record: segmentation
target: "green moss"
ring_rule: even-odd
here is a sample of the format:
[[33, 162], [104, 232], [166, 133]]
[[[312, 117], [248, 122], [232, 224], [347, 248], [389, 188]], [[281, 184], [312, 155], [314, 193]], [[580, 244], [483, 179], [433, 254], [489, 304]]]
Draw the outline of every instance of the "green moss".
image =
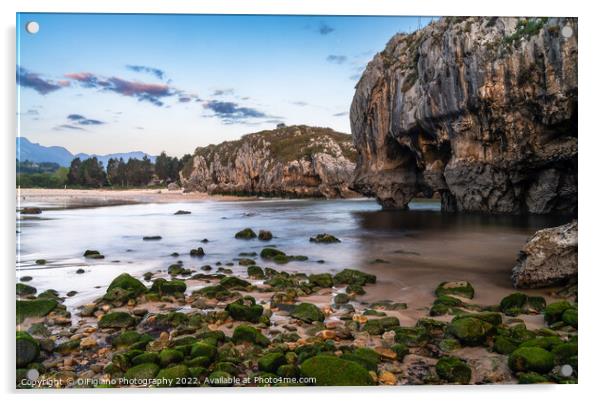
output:
[[425, 344], [428, 340], [428, 334], [425, 328], [421, 327], [400, 327], [393, 329], [395, 333], [395, 341], [412, 347], [415, 346], [421, 346]]
[[34, 361], [38, 358], [40, 350], [38, 341], [34, 339], [31, 335], [23, 331], [16, 331], [16, 364], [17, 368], [21, 368], [26, 366], [30, 363]]
[[253, 327], [248, 325], [239, 325], [234, 331], [232, 337], [232, 341], [237, 344], [244, 342], [248, 342], [262, 346], [266, 346], [270, 343], [268, 338], [263, 335], [260, 331]]
[[578, 314], [577, 310], [573, 308], [569, 308], [564, 311], [561, 318], [564, 323], [571, 326], [575, 328], [578, 328]]
[[131, 297], [135, 297], [147, 291], [147, 289], [142, 282], [137, 279], [126, 273], [121, 274], [113, 280], [107, 289], [107, 293], [113, 289], [118, 288], [125, 290], [130, 292]]
[[544, 318], [545, 322], [549, 324], [553, 324], [557, 322], [562, 321], [562, 316], [564, 312], [568, 309], [573, 308], [573, 306], [570, 302], [566, 301], [560, 301], [551, 304], [547, 306], [544, 312]]
[[509, 295], [503, 298], [500, 303], [500, 308], [503, 313], [510, 316], [514, 316], [519, 315], [516, 313], [520, 313], [527, 302], [527, 295], [518, 292]]
[[158, 372], [155, 378], [162, 381], [162, 386], [169, 387], [179, 387], [187, 385], [186, 379], [190, 377], [190, 373], [188, 367], [184, 365], [176, 365], [171, 367], [165, 368]]
[[227, 276], [229, 277], [225, 277], [220, 280], [220, 284], [223, 288], [228, 289], [247, 289], [251, 287], [252, 285], [248, 282], [244, 280], [237, 277], [231, 276]]
[[569, 343], [565, 343], [557, 345], [552, 348], [551, 353], [555, 356], [555, 360], [556, 364], [570, 364], [572, 358], [578, 356], [578, 344], [571, 342]]
[[159, 354], [159, 362], [162, 367], [166, 367], [172, 364], [181, 362], [184, 358], [184, 354], [181, 351], [169, 348], [161, 350]]
[[401, 362], [408, 353], [409, 355], [409, 349], [407, 345], [400, 343], [399, 343], [392, 345], [391, 348], [396, 354], [396, 356], [397, 360]]
[[234, 237], [237, 239], [245, 239], [247, 240], [252, 239], [257, 237], [257, 234], [250, 228], [246, 228], [236, 233]]
[[463, 345], [474, 346], [482, 345], [486, 340], [488, 335], [490, 335], [494, 327], [490, 324], [486, 322], [473, 317], [464, 317], [452, 320], [452, 322], [448, 328], [449, 333], [457, 338]]
[[268, 259], [272, 259], [277, 256], [283, 256], [287, 255], [283, 252], [277, 249], [270, 247], [266, 247], [260, 252], [260, 256], [263, 258]]
[[125, 312], [117, 311], [119, 312], [111, 312], [104, 315], [102, 317], [98, 322], [98, 328], [116, 328], [120, 329], [134, 326], [136, 322], [135, 318]]
[[34, 287], [23, 283], [17, 283], [16, 286], [16, 295], [20, 296], [24, 296], [35, 295], [36, 291], [38, 290]]
[[539, 347], [548, 350], [552, 350], [554, 347], [563, 343], [561, 339], [557, 336], [546, 336], [544, 337], [539, 337], [532, 339], [526, 341], [520, 344], [520, 347]]
[[242, 258], [237, 262], [242, 266], [248, 266], [255, 265], [255, 260], [248, 258]]
[[180, 280], [174, 280], [168, 281], [162, 278], [159, 278], [154, 281], [150, 291], [162, 295], [166, 295], [181, 294], [185, 292], [187, 286], [185, 282]]
[[458, 349], [461, 348], [461, 343], [460, 345], [459, 341], [454, 338], [445, 338], [440, 341], [438, 345], [440, 350], [444, 352], [450, 352]]
[[546, 302], [544, 298], [539, 296], [531, 296], [527, 298], [527, 305], [533, 310], [538, 313], [544, 311], [546, 307]]
[[260, 267], [256, 265], [252, 265], [247, 268], [247, 274], [250, 278], [259, 279], [263, 279], [265, 276], [264, 272], [261, 267]]
[[272, 233], [270, 231], [264, 230], [260, 230], [258, 235], [258, 239], [262, 241], [268, 241], [272, 239], [273, 237]]
[[306, 377], [311, 377], [316, 379], [315, 385], [322, 386], [361, 386], [372, 385], [373, 381], [367, 370], [359, 364], [352, 361], [346, 360], [332, 356], [324, 355], [319, 355], [305, 360], [300, 367], [301, 376]]
[[284, 378], [298, 378], [300, 373], [300, 371], [298, 367], [292, 364], [286, 364], [279, 366], [276, 372], [277, 375]]
[[366, 322], [363, 327], [362, 330], [367, 332], [372, 335], [381, 335], [386, 331], [394, 327], [399, 327], [399, 320], [395, 317], [385, 317], [380, 319], [371, 319]]
[[155, 377], [159, 371], [159, 365], [152, 363], [145, 363], [133, 367], [129, 369], [125, 372], [124, 377], [129, 380], [149, 380], [155, 378]]
[[334, 243], [340, 243], [340, 240], [334, 236], [330, 234], [324, 233], [320, 233], [322, 234], [319, 234], [314, 237], [310, 237], [310, 242], [321, 243], [327, 243], [325, 244]]
[[436, 363], [436, 371], [439, 377], [444, 380], [451, 383], [468, 384], [470, 381], [472, 372], [469, 366], [457, 357], [443, 357]]
[[[339, 305], [349, 303], [350, 299], [350, 298], [347, 294], [343, 294], [337, 294], [334, 299], [334, 303]], [[364, 314], [366, 314], [365, 311]]]
[[300, 303], [294, 307], [294, 308], [291, 312], [292, 317], [303, 321], [309, 323], [315, 322], [316, 321], [320, 322], [324, 321], [325, 317], [322, 311], [316, 306], [310, 303]]
[[63, 354], [68, 354], [80, 348], [80, 341], [78, 340], [69, 340], [59, 344], [54, 348], [54, 352], [56, 353]]
[[194, 358], [199, 357], [206, 357], [213, 361], [217, 355], [217, 349], [215, 346], [208, 343], [204, 341], [200, 341], [193, 344], [190, 351], [190, 357]]
[[455, 282], [444, 282], [440, 283], [435, 291], [436, 296], [440, 297], [446, 295], [455, 295], [470, 299], [474, 298], [474, 289], [470, 283], [466, 281], [457, 281]]
[[518, 376], [518, 383], [521, 384], [530, 384], [545, 383], [549, 383], [550, 381], [548, 378], [540, 374], [532, 372], [529, 372], [525, 373], [520, 373]]
[[507, 355], [511, 354], [512, 352], [518, 348], [517, 342], [505, 336], [495, 336], [495, 339], [493, 349], [496, 353]]
[[332, 275], [331, 275], [327, 273], [322, 273], [324, 274], [315, 274], [309, 275], [309, 282], [313, 285], [323, 288], [329, 288], [333, 286], [333, 280]]
[[376, 371], [378, 367], [380, 361], [380, 357], [378, 353], [371, 349], [367, 348], [356, 348], [352, 352], [343, 354], [341, 357], [343, 359], [353, 361], [360, 364], [368, 370], [372, 371]]
[[232, 318], [239, 321], [247, 321], [255, 323], [259, 322], [259, 320], [263, 313], [263, 307], [257, 304], [254, 298], [250, 296], [246, 296], [227, 305], [225, 310], [229, 313]]
[[258, 366], [259, 370], [267, 372], [275, 373], [279, 367], [286, 363], [286, 360], [284, 354], [279, 352], [271, 352], [273, 353], [268, 353], [262, 356], [258, 361]]
[[234, 377], [230, 373], [222, 371], [213, 371], [207, 378], [207, 382], [210, 386], [215, 387], [228, 387], [234, 385]]
[[17, 323], [21, 323], [25, 319], [31, 317], [44, 317], [57, 307], [58, 304], [56, 300], [50, 299], [39, 299], [35, 300], [16, 300], [16, 317]]
[[134, 365], [139, 365], [145, 363], [152, 363], [159, 364], [160, 360], [159, 357], [159, 353], [153, 352], [145, 352], [132, 358], [131, 363]]
[[336, 284], [340, 284], [355, 285], [364, 286], [371, 283], [376, 283], [376, 276], [362, 272], [357, 270], [349, 269], [344, 269], [344, 270], [336, 274], [333, 279]]
[[527, 372], [531, 371], [542, 374], [549, 372], [554, 366], [554, 356], [551, 352], [539, 347], [520, 347], [511, 354], [508, 362], [509, 366], [513, 372]]

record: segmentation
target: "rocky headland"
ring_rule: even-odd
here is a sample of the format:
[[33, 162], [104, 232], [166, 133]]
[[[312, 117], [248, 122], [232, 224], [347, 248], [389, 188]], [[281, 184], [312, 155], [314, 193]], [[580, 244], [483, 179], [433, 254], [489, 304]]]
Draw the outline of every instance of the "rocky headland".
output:
[[185, 190], [205, 192], [212, 194], [259, 195], [266, 196], [337, 198], [358, 195], [349, 189], [355, 166], [356, 155], [351, 136], [328, 129], [300, 125], [284, 127], [246, 135], [239, 140], [197, 148], [193, 157], [180, 173], [182, 184]]
[[384, 207], [404, 208], [413, 197], [441, 195], [443, 211], [469, 211], [493, 213], [577, 213], [577, 20], [568, 18], [547, 18], [445, 17], [411, 34], [397, 34], [370, 62], [357, 85], [350, 113], [354, 142], [359, 155], [353, 188], [364, 195], [376, 197]]

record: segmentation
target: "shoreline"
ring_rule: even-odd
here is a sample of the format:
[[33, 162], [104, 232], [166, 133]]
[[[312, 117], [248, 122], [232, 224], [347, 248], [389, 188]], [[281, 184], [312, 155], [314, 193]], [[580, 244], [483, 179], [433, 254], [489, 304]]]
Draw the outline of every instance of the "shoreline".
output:
[[102, 189], [43, 189], [31, 188], [21, 189], [16, 190], [17, 206], [38, 206], [44, 209], [65, 209], [135, 204], [156, 203], [197, 202], [208, 201], [252, 201], [260, 199], [256, 196], [213, 195], [197, 192], [185, 192], [181, 190], [170, 191], [166, 188], [158, 189], [130, 189], [126, 190]]

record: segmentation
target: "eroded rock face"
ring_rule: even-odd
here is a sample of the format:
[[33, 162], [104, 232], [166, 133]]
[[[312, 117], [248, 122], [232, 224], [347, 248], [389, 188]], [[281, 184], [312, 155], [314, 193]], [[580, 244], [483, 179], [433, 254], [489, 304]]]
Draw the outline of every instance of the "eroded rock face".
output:
[[358, 195], [348, 188], [352, 179], [357, 155], [350, 135], [339, 133], [329, 129], [304, 126], [291, 126], [246, 135], [237, 141], [226, 142], [197, 149], [191, 161], [180, 173], [183, 186], [187, 191], [199, 191], [212, 193], [304, 197], [320, 197], [333, 198]]
[[353, 187], [365, 195], [376, 196], [383, 206], [404, 208], [417, 195], [430, 196], [437, 192], [441, 195], [443, 209], [447, 211], [471, 211], [501, 213], [576, 213], [577, 203], [577, 20], [566, 18], [532, 19], [475, 17], [465, 18], [442, 18], [411, 35], [399, 34], [391, 39], [384, 50], [369, 63], [357, 86], [350, 113], [352, 132], [359, 155]]
[[544, 229], [536, 232], [534, 236], [527, 242], [519, 254], [517, 265], [513, 268], [512, 281], [514, 286], [520, 288], [536, 288], [550, 286], [563, 283], [570, 279], [578, 277], [578, 225], [576, 220], [567, 224], [557, 227]]

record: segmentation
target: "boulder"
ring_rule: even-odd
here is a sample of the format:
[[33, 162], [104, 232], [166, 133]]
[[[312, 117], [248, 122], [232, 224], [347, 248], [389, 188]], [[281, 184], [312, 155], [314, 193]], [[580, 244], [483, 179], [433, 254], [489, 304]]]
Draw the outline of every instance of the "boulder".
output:
[[306, 377], [315, 378], [316, 383], [311, 385], [326, 386], [362, 386], [373, 385], [374, 381], [367, 370], [361, 364], [351, 361], [328, 355], [319, 355], [305, 360], [300, 367], [301, 376]]
[[578, 269], [578, 226], [576, 220], [564, 225], [537, 231], [534, 235], [523, 247], [519, 254], [518, 261], [512, 271], [512, 284], [518, 288], [537, 288], [551, 286], [564, 283], [573, 278], [577, 277]]

